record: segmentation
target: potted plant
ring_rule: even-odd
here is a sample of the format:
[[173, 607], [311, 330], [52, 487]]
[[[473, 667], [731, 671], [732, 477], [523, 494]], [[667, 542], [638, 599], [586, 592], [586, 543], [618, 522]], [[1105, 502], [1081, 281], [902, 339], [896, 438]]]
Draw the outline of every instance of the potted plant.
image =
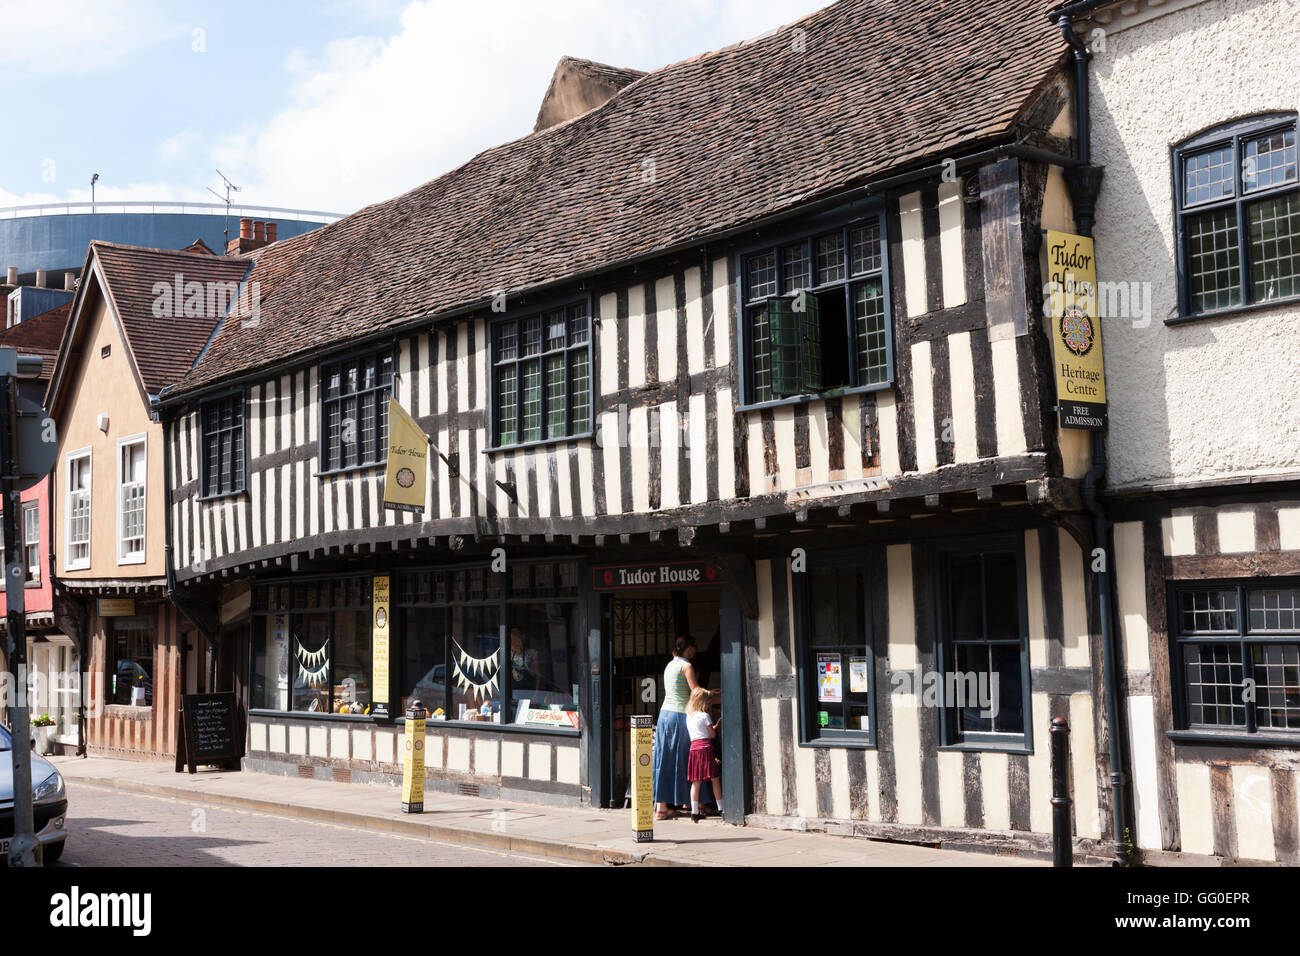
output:
[[52, 739], [54, 719], [47, 713], [36, 717], [32, 721], [36, 742], [36, 749], [39, 754], [43, 755], [52, 754]]

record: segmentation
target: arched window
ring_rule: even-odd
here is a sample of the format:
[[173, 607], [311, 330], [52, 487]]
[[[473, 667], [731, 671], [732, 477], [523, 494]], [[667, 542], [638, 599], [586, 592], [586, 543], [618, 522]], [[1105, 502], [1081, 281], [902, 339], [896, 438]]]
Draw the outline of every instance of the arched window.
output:
[[1300, 177], [1297, 173], [1297, 116], [1292, 113], [1253, 117], [1208, 130], [1175, 147], [1173, 153], [1180, 303], [1180, 317], [1190, 317], [1300, 296]]

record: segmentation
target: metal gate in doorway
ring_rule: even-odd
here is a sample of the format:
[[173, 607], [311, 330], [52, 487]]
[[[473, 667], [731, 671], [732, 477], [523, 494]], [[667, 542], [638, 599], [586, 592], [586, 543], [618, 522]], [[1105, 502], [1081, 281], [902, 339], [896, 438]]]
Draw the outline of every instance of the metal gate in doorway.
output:
[[619, 803], [630, 782], [629, 717], [641, 714], [657, 717], [663, 691], [663, 671], [672, 656], [673, 644], [678, 631], [672, 598], [627, 598], [611, 596], [605, 598], [610, 602], [612, 681], [612, 794]]

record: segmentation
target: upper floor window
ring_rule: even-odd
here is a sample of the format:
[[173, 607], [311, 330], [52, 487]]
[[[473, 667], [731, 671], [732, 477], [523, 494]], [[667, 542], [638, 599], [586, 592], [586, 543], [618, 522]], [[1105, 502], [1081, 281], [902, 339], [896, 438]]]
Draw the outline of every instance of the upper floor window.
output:
[[1300, 177], [1297, 173], [1296, 117], [1276, 115], [1231, 124], [1202, 134], [1174, 149], [1181, 315], [1186, 316], [1300, 296]]
[[388, 404], [393, 382], [393, 356], [391, 350], [386, 349], [349, 358], [323, 366], [321, 370], [322, 471], [383, 464], [387, 453]]
[[244, 463], [244, 398], [242, 392], [205, 403], [201, 410], [203, 464], [201, 496], [208, 497], [241, 492], [245, 488]]
[[1300, 731], [1300, 581], [1264, 581], [1258, 582], [1174, 588], [1172, 621], [1177, 650], [1174, 661], [1177, 720], [1180, 729], [1205, 729], [1253, 734]]
[[874, 215], [868, 219], [803, 238], [751, 251], [741, 257], [745, 362], [747, 370], [746, 396], [750, 404], [806, 395], [887, 385], [892, 379], [892, 345], [887, 311], [884, 216]]
[[944, 744], [1002, 747], [1029, 747], [1029, 673], [1027, 639], [1027, 611], [1021, 543], [1015, 538], [943, 546], [941, 550], [939, 598], [941, 635], [940, 655], [943, 705], [942, 735]]
[[34, 501], [23, 503], [22, 508], [22, 528], [26, 578], [29, 583], [39, 583], [40, 579], [39, 534], [39, 503]]
[[89, 568], [90, 562], [91, 502], [91, 455], [89, 449], [69, 454], [67, 458], [67, 498], [65, 567], [69, 570]]
[[492, 324], [492, 400], [494, 445], [498, 447], [586, 434], [592, 427], [592, 395], [589, 303], [585, 301], [535, 315], [503, 320]]
[[118, 563], [137, 563], [145, 560], [145, 501], [147, 464], [145, 438], [141, 436], [122, 440], [118, 444]]

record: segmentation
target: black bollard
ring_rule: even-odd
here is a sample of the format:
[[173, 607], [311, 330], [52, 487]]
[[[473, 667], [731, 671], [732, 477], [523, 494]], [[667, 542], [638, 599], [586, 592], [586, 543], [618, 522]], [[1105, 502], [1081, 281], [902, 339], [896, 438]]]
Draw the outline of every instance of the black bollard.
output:
[[1069, 789], [1069, 728], [1065, 718], [1057, 717], [1052, 719], [1049, 733], [1051, 757], [1052, 793], [1053, 867], [1071, 867], [1073, 863]]

